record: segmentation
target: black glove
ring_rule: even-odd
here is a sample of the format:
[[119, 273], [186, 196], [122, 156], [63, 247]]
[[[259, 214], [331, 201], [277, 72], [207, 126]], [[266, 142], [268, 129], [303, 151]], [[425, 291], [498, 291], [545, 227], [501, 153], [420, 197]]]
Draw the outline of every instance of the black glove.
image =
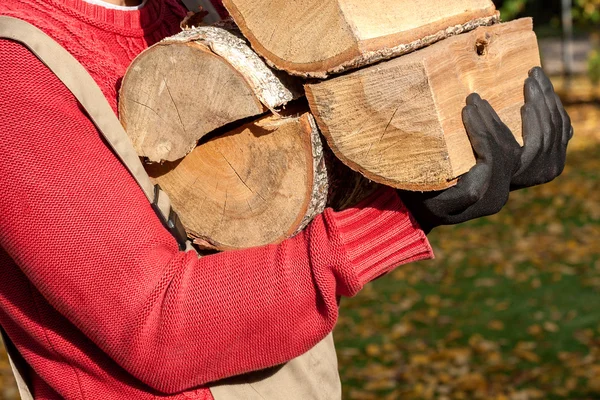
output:
[[463, 110], [463, 120], [477, 159], [476, 165], [466, 174], [461, 177], [456, 186], [443, 191], [433, 192], [413, 192], [399, 191], [400, 197], [424, 230], [428, 232], [437, 226], [455, 224], [494, 214], [500, 211], [508, 200], [513, 175], [520, 169], [522, 149], [507, 126], [502, 122], [489, 103], [476, 94], [472, 94], [467, 99], [467, 105]]
[[561, 174], [565, 166], [568, 141], [573, 137], [573, 129], [571, 125], [571, 121], [554, 89], [552, 84], [541, 68], [537, 67], [530, 71], [529, 76], [525, 83], [525, 104], [522, 110], [524, 144], [520, 168], [513, 177], [511, 184], [512, 190], [533, 186], [549, 182]]

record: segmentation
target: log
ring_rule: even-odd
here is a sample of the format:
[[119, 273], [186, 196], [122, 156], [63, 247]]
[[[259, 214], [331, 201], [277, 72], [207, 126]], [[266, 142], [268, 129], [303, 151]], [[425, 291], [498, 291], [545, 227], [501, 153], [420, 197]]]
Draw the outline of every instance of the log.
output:
[[169, 196], [191, 239], [203, 249], [228, 250], [245, 248], [280, 242], [305, 228], [310, 221], [325, 209], [328, 193], [328, 179], [320, 136], [312, 116], [308, 113], [296, 115], [287, 111], [285, 116], [269, 115], [241, 126], [222, 136], [212, 139], [196, 148], [182, 160], [172, 163], [147, 165], [147, 171]]
[[322, 140], [312, 115], [297, 107], [280, 115], [271, 114], [241, 125], [226, 134], [203, 143], [183, 159], [176, 162], [160, 164], [155, 163], [147, 164], [146, 169], [151, 177], [169, 196], [190, 238], [199, 249], [213, 251], [236, 250], [280, 242], [301, 232], [327, 206], [340, 210], [346, 209], [360, 202], [379, 188], [377, 184], [348, 168], [336, 159]]
[[270, 65], [293, 74], [305, 77], [321, 78], [405, 54], [448, 37], [459, 34], [483, 25], [489, 25], [499, 21], [499, 15], [491, 0], [454, 0], [450, 1], [424, 0], [305, 0], [301, 1], [277, 0], [223, 0], [224, 5], [257, 52], [268, 60]]
[[229, 123], [277, 109], [301, 94], [301, 87], [293, 80], [271, 70], [249, 47], [244, 40], [227, 30], [219, 27], [196, 27], [166, 39], [144, 51], [135, 59], [125, 75], [120, 93], [119, 108], [120, 118], [139, 155], [153, 162], [174, 161], [182, 158], [196, 147], [198, 141], [208, 133]]
[[413, 53], [335, 78], [305, 85], [308, 101], [319, 126], [333, 151], [345, 164], [374, 181], [400, 189], [424, 191], [445, 189], [455, 184], [456, 178], [465, 173], [475, 164], [475, 158], [460, 115], [466, 98], [471, 92], [476, 92], [489, 101], [522, 144], [520, 109], [524, 103], [523, 85], [531, 68], [540, 65], [538, 46], [531, 19], [522, 19], [508, 23], [479, 28], [463, 35], [455, 36]]

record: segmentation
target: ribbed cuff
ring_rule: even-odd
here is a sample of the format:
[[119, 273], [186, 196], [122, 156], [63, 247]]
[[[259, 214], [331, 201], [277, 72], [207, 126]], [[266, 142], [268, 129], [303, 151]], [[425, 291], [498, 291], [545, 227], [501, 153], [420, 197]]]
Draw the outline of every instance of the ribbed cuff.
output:
[[433, 252], [425, 234], [398, 196], [395, 190], [388, 188], [382, 188], [367, 199], [350, 209], [330, 215], [337, 228], [349, 259], [355, 271], [358, 281], [363, 285], [385, 274], [400, 265], [416, 261], [434, 258]]

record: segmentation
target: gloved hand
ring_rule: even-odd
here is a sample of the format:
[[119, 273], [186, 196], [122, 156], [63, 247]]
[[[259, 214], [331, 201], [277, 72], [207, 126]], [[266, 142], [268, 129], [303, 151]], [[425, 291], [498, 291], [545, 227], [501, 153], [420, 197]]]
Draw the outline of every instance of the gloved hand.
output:
[[494, 214], [500, 211], [508, 200], [513, 175], [520, 169], [522, 149], [507, 126], [502, 122], [489, 103], [476, 94], [472, 94], [467, 99], [467, 105], [463, 110], [463, 120], [478, 162], [469, 172], [461, 177], [456, 186], [443, 191], [433, 192], [415, 192], [399, 191], [400, 197], [426, 233], [440, 225], [451, 225]]
[[466, 106], [463, 110], [463, 121], [477, 157], [477, 165], [461, 178], [456, 186], [444, 191], [425, 193], [399, 191], [400, 196], [421, 226], [427, 232], [439, 225], [455, 224], [497, 213], [507, 203], [509, 191], [541, 184], [549, 182], [561, 174], [565, 165], [567, 144], [574, 134], [570, 119], [567, 114], [550, 81], [541, 68], [537, 67], [530, 71], [529, 76], [525, 83], [525, 104], [522, 109], [524, 145], [521, 149], [507, 126], [503, 124], [496, 113], [488, 103], [475, 94], [468, 97]]
[[521, 160], [521, 167], [514, 175], [510, 185], [512, 190], [533, 186], [549, 182], [561, 174], [564, 169], [568, 142], [573, 136], [573, 129], [570, 119], [563, 106], [561, 101], [554, 91], [553, 85], [541, 68], [537, 67], [530, 71], [529, 76], [525, 83], [525, 104], [522, 110], [524, 145]]

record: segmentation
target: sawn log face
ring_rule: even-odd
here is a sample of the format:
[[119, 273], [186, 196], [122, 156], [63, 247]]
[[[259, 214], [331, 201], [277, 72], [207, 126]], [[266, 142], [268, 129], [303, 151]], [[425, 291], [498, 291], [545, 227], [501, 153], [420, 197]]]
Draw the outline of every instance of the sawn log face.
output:
[[141, 53], [134, 61], [126, 73], [120, 93], [120, 117], [139, 155], [153, 162], [174, 161], [182, 158], [196, 147], [198, 140], [208, 133], [229, 123], [277, 109], [299, 96], [301, 86], [293, 79], [268, 67], [262, 59], [250, 49], [246, 41], [233, 32], [219, 27], [202, 26], [186, 30], [165, 39]]
[[310, 114], [283, 117], [271, 115], [244, 125], [223, 136], [211, 140], [197, 147], [180, 162], [162, 165], [154, 164], [147, 167], [149, 174], [168, 194], [190, 237], [203, 247], [221, 250], [239, 249], [277, 243], [293, 235], [306, 226], [315, 216], [323, 211], [327, 198], [327, 176], [319, 134]]
[[255, 96], [251, 88], [238, 71], [231, 67], [221, 58], [202, 45], [192, 42], [157, 46], [148, 50], [135, 60], [124, 79], [123, 87], [120, 93], [120, 118], [139, 155], [148, 158], [153, 162], [178, 160], [195, 148], [198, 140], [207, 133], [223, 125], [246, 117], [263, 113], [266, 109]]

